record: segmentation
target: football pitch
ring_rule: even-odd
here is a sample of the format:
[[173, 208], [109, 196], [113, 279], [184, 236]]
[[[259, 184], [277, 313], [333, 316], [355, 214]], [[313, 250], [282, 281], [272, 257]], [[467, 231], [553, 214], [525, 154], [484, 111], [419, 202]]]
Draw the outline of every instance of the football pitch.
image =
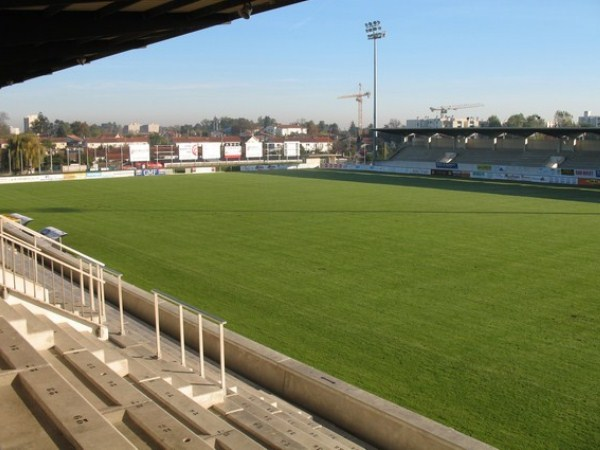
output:
[[503, 449], [600, 449], [600, 190], [566, 186], [532, 185], [404, 176], [318, 171], [284, 171], [269, 173], [239, 173], [0, 185], [0, 213], [18, 212], [34, 218], [33, 230], [52, 225], [69, 232], [64, 242], [124, 273], [124, 280], [149, 290], [157, 288], [229, 320], [228, 328], [391, 401]]

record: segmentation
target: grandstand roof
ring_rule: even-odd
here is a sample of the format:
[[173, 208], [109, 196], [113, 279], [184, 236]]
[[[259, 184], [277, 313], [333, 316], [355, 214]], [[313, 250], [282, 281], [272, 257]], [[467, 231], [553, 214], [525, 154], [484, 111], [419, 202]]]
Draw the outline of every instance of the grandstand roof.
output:
[[167, 39], [218, 25], [229, 23], [240, 18], [300, 2], [305, 0], [105, 0], [101, 1], [79, 0], [6, 0], [0, 3], [0, 88], [80, 64], [85, 64], [95, 60], [126, 51], [143, 47]]
[[498, 137], [504, 135], [511, 135], [520, 136], [526, 138], [538, 133], [557, 138], [577, 138], [586, 134], [594, 134], [600, 136], [600, 128], [586, 127], [556, 127], [552, 128], [546, 127], [480, 127], [458, 128], [422, 128], [378, 128], [377, 131], [397, 135], [404, 137], [412, 135], [429, 136], [433, 136], [437, 134], [453, 137], [467, 137], [475, 134], [479, 134], [491, 137]]

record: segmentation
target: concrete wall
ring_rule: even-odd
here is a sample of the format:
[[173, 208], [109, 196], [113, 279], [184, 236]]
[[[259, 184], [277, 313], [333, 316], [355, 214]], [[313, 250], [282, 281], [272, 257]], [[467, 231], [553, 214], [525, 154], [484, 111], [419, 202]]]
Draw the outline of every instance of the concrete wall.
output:
[[[281, 397], [311, 411], [364, 440], [382, 449], [491, 449], [492, 447], [387, 401], [359, 389], [233, 332], [225, 330], [225, 356], [227, 368], [255, 382]], [[123, 283], [123, 297], [126, 310], [149, 324], [154, 325], [153, 295], [127, 283]], [[174, 306], [160, 302], [160, 329], [177, 339], [179, 335], [178, 312]], [[204, 328], [204, 346], [206, 355], [218, 362], [219, 342], [217, 327], [207, 324]], [[185, 339], [188, 346], [198, 349], [197, 317], [187, 313], [185, 320]], [[105, 293], [108, 301], [115, 302], [117, 298], [116, 280], [107, 275]]]

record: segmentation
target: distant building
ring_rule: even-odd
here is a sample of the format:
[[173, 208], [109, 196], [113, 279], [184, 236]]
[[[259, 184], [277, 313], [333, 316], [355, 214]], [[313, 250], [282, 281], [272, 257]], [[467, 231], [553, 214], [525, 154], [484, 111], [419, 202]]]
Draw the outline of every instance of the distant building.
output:
[[140, 134], [144, 134], [159, 133], [160, 129], [160, 125], [158, 124], [153, 123], [152, 124], [148, 124], [142, 125], [139, 129]]
[[9, 129], [9, 133], [12, 135], [19, 135], [20, 133], [20, 129], [18, 127], [14, 127], [10, 126]]
[[38, 116], [37, 114], [35, 115], [31, 115], [24, 117], [23, 121], [24, 123], [24, 133], [29, 132], [33, 123], [38, 120]]
[[270, 134], [276, 136], [284, 136], [282, 137], [293, 135], [303, 134], [307, 134], [307, 128], [298, 124], [293, 124], [291, 125], [275, 125], [266, 127], [265, 131]]
[[474, 117], [458, 118], [452, 117], [434, 118], [424, 117], [426, 118], [408, 119], [406, 127], [411, 128], [471, 128], [480, 126], [479, 118]]
[[444, 127], [449, 128], [469, 128], [476, 127], [480, 126], [479, 118], [474, 117], [458, 118], [450, 117], [443, 119]]
[[139, 134], [140, 132], [140, 124], [138, 123], [130, 123], [124, 127], [124, 133], [127, 134]]
[[600, 116], [595, 116], [591, 115], [591, 111], [584, 111], [584, 115], [579, 117], [578, 122], [580, 126], [600, 127]]
[[434, 118], [424, 117], [426, 118], [408, 119], [406, 123], [407, 128], [442, 128], [443, 126], [442, 122], [440, 118]]

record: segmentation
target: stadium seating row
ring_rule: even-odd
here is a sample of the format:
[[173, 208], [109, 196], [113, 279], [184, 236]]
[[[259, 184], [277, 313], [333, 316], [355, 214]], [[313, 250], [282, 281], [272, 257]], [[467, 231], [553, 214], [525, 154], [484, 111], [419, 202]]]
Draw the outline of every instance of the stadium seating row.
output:
[[140, 333], [101, 341], [90, 333], [78, 331], [66, 322], [56, 323], [22, 298], [11, 297], [10, 301], [0, 300], [0, 389], [15, 415], [22, 418], [14, 422], [20, 425], [0, 430], [0, 447], [5, 448], [195, 448], [199, 449], [320, 448], [358, 449], [365, 448], [317, 422], [309, 415], [288, 404], [279, 408], [278, 401], [249, 384], [236, 382], [225, 398], [220, 387], [211, 379], [218, 379], [219, 369], [209, 364], [206, 379], [175, 361], [178, 348], [174, 345], [161, 360], [156, 359], [154, 350]]

